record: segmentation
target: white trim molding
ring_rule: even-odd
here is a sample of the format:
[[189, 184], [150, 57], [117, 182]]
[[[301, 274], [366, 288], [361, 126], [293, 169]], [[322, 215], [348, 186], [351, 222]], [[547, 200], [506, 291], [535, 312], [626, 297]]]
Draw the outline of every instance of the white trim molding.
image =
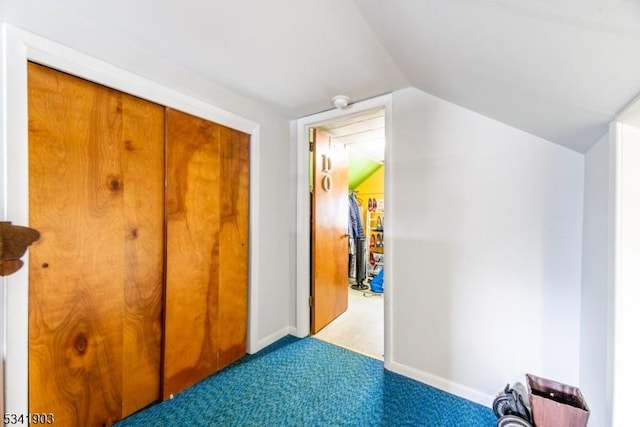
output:
[[[310, 215], [308, 131], [312, 127], [328, 121], [356, 114], [378, 108], [385, 108], [385, 185], [389, 185], [391, 177], [390, 149], [391, 145], [392, 96], [388, 94], [355, 103], [342, 110], [335, 109], [297, 119], [296, 137], [293, 141], [296, 155], [296, 198], [297, 202], [296, 221], [297, 226], [296, 233], [296, 307], [295, 336], [304, 337], [310, 335], [310, 308], [308, 303], [310, 294]], [[385, 267], [384, 272], [385, 278], [384, 335], [385, 367], [388, 360], [392, 360], [391, 314], [393, 294], [392, 285], [385, 279], [391, 276], [392, 267], [393, 205], [393, 195], [389, 194], [385, 196]]]
[[291, 327], [288, 326], [277, 331], [263, 338], [258, 342], [258, 346], [257, 351], [259, 351], [265, 348], [281, 339], [288, 335], [292, 334]]
[[[392, 361], [384, 366], [391, 371], [431, 386], [479, 404], [487, 407], [491, 407], [495, 396], [490, 395], [483, 393], [471, 388], [443, 378], [396, 362]], [[386, 201], [385, 206], [386, 209]]]
[[[28, 224], [28, 127], [27, 104], [27, 61], [33, 61], [153, 102], [213, 121], [251, 135], [250, 178], [250, 256], [247, 352], [252, 353], [261, 348], [258, 338], [258, 308], [259, 188], [259, 169], [260, 125], [254, 122], [119, 68], [5, 23], [2, 28], [2, 64], [0, 70], [4, 96], [0, 124], [3, 175], [0, 179], [2, 202], [2, 218], [18, 224]], [[28, 413], [28, 255], [24, 268], [5, 279], [3, 287], [5, 294], [3, 311], [6, 315], [4, 347], [6, 354], [4, 394], [5, 400], [4, 413]]]

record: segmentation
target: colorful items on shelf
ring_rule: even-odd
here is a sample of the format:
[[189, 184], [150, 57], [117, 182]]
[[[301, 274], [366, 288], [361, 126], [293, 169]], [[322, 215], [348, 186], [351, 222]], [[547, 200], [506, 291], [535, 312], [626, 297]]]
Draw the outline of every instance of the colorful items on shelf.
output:
[[382, 247], [384, 246], [383, 235], [382, 233], [377, 233], [375, 234], [371, 234], [369, 247], [371, 248], [376, 247]]

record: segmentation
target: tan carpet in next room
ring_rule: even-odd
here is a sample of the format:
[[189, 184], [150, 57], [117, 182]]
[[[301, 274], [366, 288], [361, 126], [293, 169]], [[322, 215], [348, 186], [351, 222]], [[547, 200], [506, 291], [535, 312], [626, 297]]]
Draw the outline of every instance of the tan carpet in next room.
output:
[[369, 291], [357, 291], [350, 288], [348, 310], [314, 336], [316, 338], [383, 361], [384, 345], [384, 294], [376, 294]]

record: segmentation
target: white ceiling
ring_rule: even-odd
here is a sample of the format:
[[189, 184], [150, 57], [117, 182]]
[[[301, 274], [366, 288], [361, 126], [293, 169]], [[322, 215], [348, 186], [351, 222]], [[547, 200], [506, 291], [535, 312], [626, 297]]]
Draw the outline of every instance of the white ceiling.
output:
[[607, 122], [640, 92], [640, 2], [633, 0], [416, 0], [405, 1], [357, 0], [362, 14], [412, 86], [503, 122], [579, 151], [584, 151], [606, 131]]
[[[200, 76], [261, 101], [292, 119], [332, 108], [330, 99], [341, 92], [357, 101], [408, 86], [412, 86], [515, 127], [582, 152], [606, 131], [607, 123], [640, 92], [640, 2], [636, 0], [211, 0], [160, 1], [156, 0], [113, 0], [107, 1], [55, 0], [55, 4], [97, 27], [150, 52], [154, 52]], [[15, 8], [21, 7], [19, 0], [12, 0]]]
[[349, 150], [355, 150], [375, 161], [383, 164], [385, 157], [385, 110], [382, 108], [362, 113], [341, 118], [330, 121], [319, 126], [335, 139], [341, 143], [345, 144]]

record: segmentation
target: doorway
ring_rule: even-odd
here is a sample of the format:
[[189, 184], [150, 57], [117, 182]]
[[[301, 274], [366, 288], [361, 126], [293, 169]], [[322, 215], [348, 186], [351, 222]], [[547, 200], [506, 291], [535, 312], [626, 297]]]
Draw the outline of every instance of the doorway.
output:
[[[333, 144], [344, 146], [349, 153], [349, 186], [341, 197], [345, 199], [353, 197], [357, 202], [364, 244], [364, 276], [356, 273], [355, 249], [351, 240], [351, 251], [345, 253], [344, 258], [330, 261], [349, 265], [343, 283], [345, 296], [348, 300], [347, 310], [330, 321], [326, 327], [318, 328], [308, 326], [314, 313], [313, 298], [309, 298], [306, 307], [298, 303], [296, 336], [304, 336], [316, 331], [315, 337], [380, 360], [385, 353], [385, 334], [386, 312], [389, 303], [384, 286], [384, 237], [386, 221], [384, 189], [385, 173], [385, 141], [388, 141], [386, 124], [390, 99], [386, 96], [352, 105], [346, 111], [334, 110], [298, 120], [299, 136], [304, 132], [305, 140], [311, 129], [317, 129], [329, 135]], [[313, 248], [309, 251], [297, 250], [299, 300], [304, 295], [314, 297], [312, 287], [314, 277]], [[298, 203], [298, 219], [306, 218], [306, 227], [299, 222], [299, 248], [309, 248], [313, 241], [313, 228], [309, 223], [309, 216], [313, 211], [311, 203], [313, 196], [310, 192], [310, 187], [305, 187], [308, 204]], [[309, 155], [307, 151], [304, 174], [308, 180], [299, 179], [297, 187], [314, 182], [309, 171]], [[375, 289], [371, 290], [371, 282], [376, 276], [380, 282]], [[330, 262], [324, 253], [322, 263]], [[304, 291], [300, 285], [306, 282]], [[299, 152], [299, 166], [302, 159]]]

